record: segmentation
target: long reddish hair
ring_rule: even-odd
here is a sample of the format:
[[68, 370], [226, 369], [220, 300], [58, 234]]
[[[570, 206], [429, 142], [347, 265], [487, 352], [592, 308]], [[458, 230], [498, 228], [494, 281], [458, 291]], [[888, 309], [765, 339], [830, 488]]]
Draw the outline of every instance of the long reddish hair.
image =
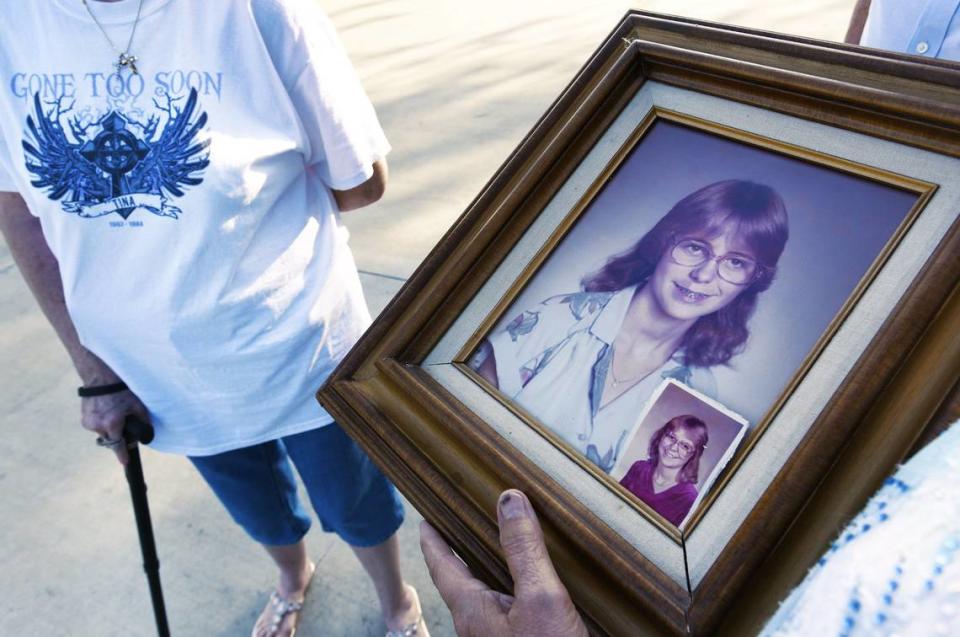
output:
[[646, 283], [660, 260], [675, 240], [693, 235], [716, 236], [732, 223], [738, 237], [750, 248], [761, 267], [758, 277], [730, 303], [716, 312], [698, 319], [687, 331], [680, 345], [686, 365], [705, 367], [726, 363], [743, 348], [750, 334], [746, 324], [755, 309], [758, 295], [770, 286], [774, 278], [777, 263], [789, 237], [787, 212], [783, 200], [772, 187], [744, 180], [727, 180], [708, 185], [683, 198], [649, 231], [627, 251], [611, 257], [601, 269], [584, 277], [581, 282], [583, 290], [593, 292], [611, 292]]

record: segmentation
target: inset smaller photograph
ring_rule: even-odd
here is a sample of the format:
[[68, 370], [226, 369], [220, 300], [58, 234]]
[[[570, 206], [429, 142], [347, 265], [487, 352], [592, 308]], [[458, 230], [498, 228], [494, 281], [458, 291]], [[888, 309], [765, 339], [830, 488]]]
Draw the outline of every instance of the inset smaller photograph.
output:
[[653, 393], [628, 440], [626, 448], [610, 475], [632, 494], [671, 524], [682, 531], [742, 441], [748, 428], [748, 421], [716, 401], [672, 379], [666, 379]]

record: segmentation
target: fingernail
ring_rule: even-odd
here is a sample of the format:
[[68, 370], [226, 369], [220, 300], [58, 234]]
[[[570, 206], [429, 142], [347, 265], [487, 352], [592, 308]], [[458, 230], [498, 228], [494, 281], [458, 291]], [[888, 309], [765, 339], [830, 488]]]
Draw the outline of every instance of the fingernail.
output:
[[509, 490], [500, 495], [499, 506], [501, 514], [504, 519], [512, 519], [527, 516], [529, 511], [529, 504], [526, 498], [520, 491], [514, 490]]

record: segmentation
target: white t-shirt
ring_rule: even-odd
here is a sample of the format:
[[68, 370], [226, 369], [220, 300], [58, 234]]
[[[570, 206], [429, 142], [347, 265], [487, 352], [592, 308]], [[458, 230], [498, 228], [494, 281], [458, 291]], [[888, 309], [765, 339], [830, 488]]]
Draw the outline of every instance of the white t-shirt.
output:
[[[19, 192], [42, 223], [44, 234], [61, 267], [66, 303], [83, 344], [110, 365], [149, 408], [156, 428], [155, 449], [192, 455], [208, 455], [311, 429], [332, 422], [312, 396], [370, 322], [358, 277], [330, 191], [358, 186], [372, 175], [372, 164], [390, 150], [373, 110], [329, 22], [311, 0], [144, 0], [131, 50], [140, 74], [111, 75], [116, 55], [80, 0], [0, 0], [0, 190]], [[113, 43], [125, 47], [137, 14], [139, 0], [89, 3]]]

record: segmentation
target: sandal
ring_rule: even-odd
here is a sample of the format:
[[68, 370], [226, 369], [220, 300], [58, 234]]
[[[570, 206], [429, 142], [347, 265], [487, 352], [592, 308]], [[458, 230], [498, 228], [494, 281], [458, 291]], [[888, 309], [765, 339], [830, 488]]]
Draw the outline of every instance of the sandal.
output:
[[[286, 617], [295, 613], [299, 613], [303, 608], [304, 600], [298, 602], [285, 598], [275, 589], [270, 595], [268, 606], [261, 613], [262, 618], [269, 610], [270, 616], [266, 628], [266, 637], [274, 637], [278, 632]], [[316, 565], [311, 563], [312, 567], [304, 593], [305, 597], [316, 572]], [[290, 637], [296, 634], [299, 615], [294, 620]], [[260, 620], [258, 620], [254, 627], [252, 635], [256, 635]]]
[[419, 598], [416, 591], [413, 587], [409, 587], [412, 593], [417, 610], [417, 616], [415, 620], [397, 630], [387, 630], [385, 637], [431, 637], [426, 625], [420, 604]]
[[421, 613], [414, 622], [408, 624], [396, 631], [388, 630], [385, 637], [430, 637]]
[[[272, 637], [276, 634], [287, 615], [294, 613], [298, 613], [303, 607], [303, 602], [295, 602], [282, 598], [277, 591], [272, 591], [269, 602], [272, 612], [272, 616], [269, 624], [267, 628], [267, 636]], [[291, 636], [296, 632], [296, 621]]]

